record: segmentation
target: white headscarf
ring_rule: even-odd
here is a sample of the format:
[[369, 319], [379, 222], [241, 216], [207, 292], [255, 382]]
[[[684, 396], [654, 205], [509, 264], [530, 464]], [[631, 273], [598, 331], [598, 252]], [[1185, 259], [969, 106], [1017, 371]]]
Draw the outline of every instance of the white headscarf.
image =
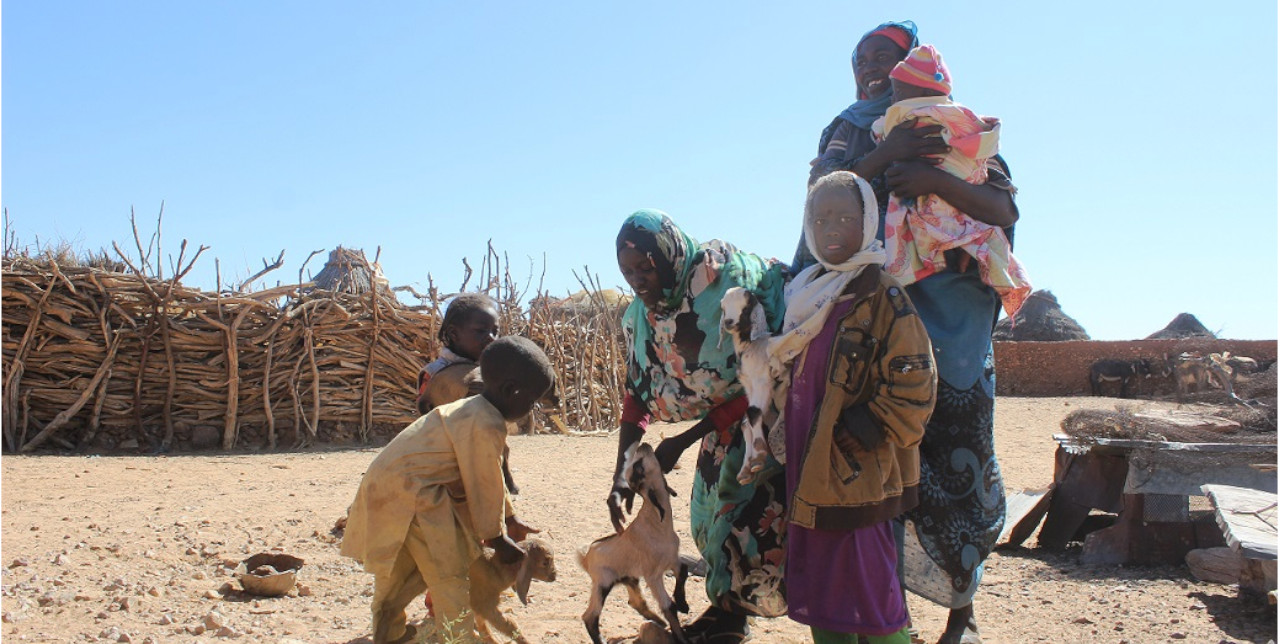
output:
[[[785, 288], [786, 312], [781, 334], [771, 344], [771, 357], [784, 365], [790, 363], [822, 329], [838, 298], [847, 286], [868, 265], [883, 265], [886, 258], [883, 246], [876, 237], [879, 219], [879, 205], [869, 183], [854, 173], [841, 171], [824, 176], [815, 183], [807, 200], [804, 224], [804, 235], [809, 251], [820, 262], [801, 271]], [[857, 186], [862, 199], [863, 215], [862, 237], [860, 249], [841, 264], [830, 264], [824, 258], [810, 222], [809, 211], [812, 206], [812, 197], [820, 190], [846, 186], [850, 177]]]

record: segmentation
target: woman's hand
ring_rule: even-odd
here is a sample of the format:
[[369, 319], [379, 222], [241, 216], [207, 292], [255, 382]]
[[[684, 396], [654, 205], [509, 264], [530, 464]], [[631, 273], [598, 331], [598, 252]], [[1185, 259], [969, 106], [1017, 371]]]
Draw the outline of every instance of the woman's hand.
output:
[[919, 197], [941, 192], [940, 187], [945, 179], [952, 176], [930, 164], [917, 161], [893, 163], [885, 172], [885, 178], [890, 191], [903, 200], [913, 200]]
[[607, 505], [609, 509], [611, 522], [616, 532], [621, 533], [625, 526], [626, 517], [632, 510], [635, 494], [625, 482], [616, 477], [607, 499]]
[[[940, 136], [942, 125], [928, 125], [916, 128], [918, 119], [909, 119], [896, 126], [876, 148], [875, 152], [882, 162], [887, 163], [915, 160], [933, 155], [943, 155], [949, 152], [950, 148]], [[926, 159], [926, 161], [936, 164], [940, 161], [936, 159]]]
[[644, 431], [640, 426], [630, 422], [622, 421], [620, 425], [618, 448], [612, 487], [606, 500], [613, 526], [618, 533], [622, 532], [627, 514], [631, 512], [634, 500], [634, 493], [628, 485], [624, 477], [623, 470], [628, 453], [642, 438]]
[[1010, 191], [988, 184], [974, 185], [928, 164], [919, 161], [896, 163], [885, 171], [886, 182], [891, 192], [904, 201], [933, 194], [975, 220], [994, 226], [1007, 227], [1017, 222], [1019, 215]]

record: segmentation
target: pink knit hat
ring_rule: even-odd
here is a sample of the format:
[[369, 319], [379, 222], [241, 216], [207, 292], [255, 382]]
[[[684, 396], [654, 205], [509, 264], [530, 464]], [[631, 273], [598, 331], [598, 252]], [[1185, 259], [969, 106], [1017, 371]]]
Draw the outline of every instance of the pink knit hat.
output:
[[890, 78], [915, 86], [941, 91], [945, 95], [951, 95], [951, 77], [941, 55], [932, 45], [924, 44], [913, 49], [908, 53], [907, 57], [896, 65], [889, 74]]

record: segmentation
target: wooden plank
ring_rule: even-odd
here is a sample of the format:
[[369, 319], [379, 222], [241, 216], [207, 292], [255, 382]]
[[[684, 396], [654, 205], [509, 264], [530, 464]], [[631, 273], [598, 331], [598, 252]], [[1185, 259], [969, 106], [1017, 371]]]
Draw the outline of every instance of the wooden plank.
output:
[[1123, 508], [1122, 490], [1128, 464], [1123, 455], [1103, 453], [1089, 449], [1081, 454], [1060, 445], [1055, 455], [1055, 487], [1049, 503], [1049, 508], [1038, 538], [1038, 546], [1052, 550], [1061, 550], [1073, 539], [1088, 517], [1091, 510], [1096, 508], [1109, 512], [1118, 512]]
[[1250, 559], [1277, 560], [1276, 493], [1225, 485], [1207, 484], [1202, 489], [1213, 505], [1217, 522], [1222, 529], [1228, 545]]
[[1200, 495], [1202, 486], [1207, 484], [1224, 485], [1265, 491], [1275, 493], [1277, 481], [1274, 473], [1260, 471], [1252, 466], [1260, 460], [1275, 457], [1261, 452], [1221, 452], [1209, 457], [1207, 452], [1170, 452], [1141, 449], [1131, 452], [1124, 490], [1127, 494], [1152, 494], [1194, 496]]
[[996, 543], [1000, 545], [1019, 546], [1034, 532], [1049, 509], [1052, 487], [1045, 490], [1020, 492], [1006, 498], [1006, 511], [1004, 527]]
[[1275, 455], [1277, 451], [1277, 443], [1189, 443], [1126, 439], [1096, 438], [1085, 440], [1062, 434], [1055, 434], [1053, 438], [1062, 446], [1068, 449], [1085, 451], [1094, 448], [1118, 448], [1123, 450], [1142, 449], [1153, 449], [1177, 451], [1202, 452], [1254, 452]]

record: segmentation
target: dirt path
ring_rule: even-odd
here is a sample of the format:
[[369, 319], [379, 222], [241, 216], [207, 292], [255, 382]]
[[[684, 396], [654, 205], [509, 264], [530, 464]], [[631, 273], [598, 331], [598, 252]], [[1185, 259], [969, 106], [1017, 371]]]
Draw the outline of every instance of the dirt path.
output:
[[[157, 457], [5, 456], [2, 460], [2, 631], [4, 641], [49, 642], [362, 642], [367, 634], [372, 578], [338, 554], [331, 528], [344, 511], [375, 449], [258, 455], [210, 455]], [[1195, 582], [1184, 567], [1081, 567], [1074, 552], [1057, 556], [1016, 548], [992, 555], [976, 605], [987, 642], [1264, 642], [1275, 637], [1275, 610], [1242, 604], [1233, 587]], [[580, 616], [586, 604], [587, 578], [572, 559], [574, 550], [611, 530], [604, 504], [616, 437], [512, 437], [512, 462], [522, 491], [516, 505], [527, 522], [543, 528], [558, 551], [560, 578], [553, 586], [535, 582], [527, 608], [510, 598], [505, 604], [533, 642], [585, 642]], [[1081, 407], [1113, 408], [1118, 400], [1095, 398], [1001, 398], [997, 414], [997, 445], [1009, 490], [1042, 487], [1052, 480], [1054, 432], [1065, 413]], [[305, 559], [296, 595], [269, 600], [240, 594], [230, 570], [246, 556], [276, 548]], [[685, 551], [692, 552], [687, 507], [694, 454], [690, 451], [670, 480], [677, 491], [676, 516]], [[605, 609], [601, 630], [613, 640], [635, 634], [640, 621], [616, 592]], [[755, 642], [807, 642], [807, 630], [784, 618], [758, 621]], [[937, 637], [945, 618], [945, 611], [912, 597], [912, 614], [925, 637]], [[707, 605], [699, 579], [691, 579], [690, 600], [695, 614]], [[414, 605], [410, 618], [423, 618], [421, 604]]]

